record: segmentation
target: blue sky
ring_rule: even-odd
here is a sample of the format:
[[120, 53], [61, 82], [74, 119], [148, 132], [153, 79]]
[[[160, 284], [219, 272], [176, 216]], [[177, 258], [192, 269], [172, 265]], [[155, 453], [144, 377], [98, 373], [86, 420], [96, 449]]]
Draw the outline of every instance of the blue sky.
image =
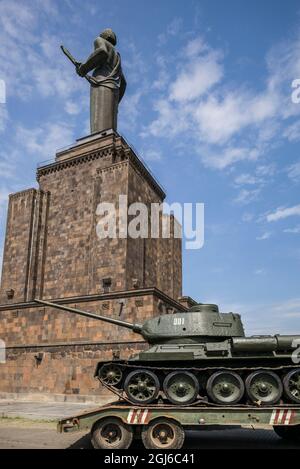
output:
[[80, 61], [90, 53], [94, 38], [104, 27], [111, 27], [116, 31], [128, 86], [126, 96], [120, 107], [119, 130], [144, 158], [168, 193], [167, 202], [203, 202], [205, 206], [205, 246], [199, 251], [184, 251], [184, 293], [204, 302], [217, 302], [224, 311], [234, 310], [243, 314], [248, 333], [300, 333], [300, 195], [299, 191], [300, 173], [299, 147], [300, 137], [300, 105], [291, 102], [291, 82], [300, 76], [300, 29], [299, 2], [272, 0], [257, 1], [229, 0], [148, 1], [120, 0], [102, 1], [54, 0], [0, 0], [0, 79], [6, 80], [7, 102], [0, 105], [0, 174], [1, 244], [3, 244], [8, 194], [35, 185], [35, 172], [38, 162], [53, 159], [56, 150], [87, 134], [89, 126], [89, 85], [75, 75], [71, 65], [60, 52], [59, 45], [64, 43]]

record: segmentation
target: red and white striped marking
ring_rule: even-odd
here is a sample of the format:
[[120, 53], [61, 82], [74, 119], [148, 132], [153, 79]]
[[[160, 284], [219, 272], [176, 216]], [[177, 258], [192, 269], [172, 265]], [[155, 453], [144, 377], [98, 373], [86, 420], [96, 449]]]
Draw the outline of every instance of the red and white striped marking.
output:
[[130, 409], [130, 410], [127, 417], [127, 422], [130, 424], [142, 424], [147, 423], [147, 421], [149, 418], [150, 413], [148, 409]]
[[270, 421], [270, 425], [288, 425], [290, 424], [292, 420], [294, 415], [294, 411], [290, 410], [286, 410], [274, 409], [272, 413]]

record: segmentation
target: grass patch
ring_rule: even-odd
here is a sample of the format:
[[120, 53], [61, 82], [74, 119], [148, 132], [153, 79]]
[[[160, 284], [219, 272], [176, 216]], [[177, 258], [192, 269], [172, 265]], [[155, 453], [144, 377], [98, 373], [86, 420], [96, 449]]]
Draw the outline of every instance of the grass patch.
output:
[[32, 419], [15, 416], [0, 415], [0, 425], [1, 427], [6, 426], [38, 427], [43, 427], [56, 429], [57, 424], [57, 420], [37, 419]]

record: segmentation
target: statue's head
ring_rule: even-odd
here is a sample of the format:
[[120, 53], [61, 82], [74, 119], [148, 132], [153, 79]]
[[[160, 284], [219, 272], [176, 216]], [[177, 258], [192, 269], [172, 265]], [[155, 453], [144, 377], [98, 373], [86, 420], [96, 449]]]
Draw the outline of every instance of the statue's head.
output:
[[105, 29], [102, 33], [101, 31], [100, 36], [101, 37], [105, 39], [111, 43], [114, 47], [117, 43], [117, 39], [116, 35], [112, 30], [108, 28], [109, 29]]

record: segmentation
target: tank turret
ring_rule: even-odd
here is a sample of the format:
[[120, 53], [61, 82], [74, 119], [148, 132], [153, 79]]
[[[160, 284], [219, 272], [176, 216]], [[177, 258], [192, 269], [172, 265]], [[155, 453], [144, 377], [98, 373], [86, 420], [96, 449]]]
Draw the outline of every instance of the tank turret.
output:
[[220, 340], [232, 337], [244, 337], [244, 331], [240, 315], [231, 313], [223, 314], [220, 313], [217, 305], [200, 304], [191, 308], [190, 310], [186, 312], [162, 315], [146, 320], [144, 324], [136, 324], [109, 317], [87, 312], [76, 308], [72, 308], [64, 305], [41, 300], [35, 300], [35, 301], [46, 306], [53, 307], [90, 318], [106, 322], [130, 329], [134, 332], [140, 334], [149, 344], [172, 343], [198, 343], [203, 340], [210, 341]]
[[137, 324], [88, 312], [61, 304], [35, 299], [37, 303], [109, 323], [129, 329], [143, 337], [151, 347], [127, 359], [116, 359], [98, 363], [95, 374], [104, 386], [135, 404], [149, 404], [160, 397], [178, 405], [187, 405], [200, 399], [224, 405], [259, 403], [269, 405], [286, 401], [300, 404], [300, 368], [295, 354], [300, 343], [300, 335], [251, 336], [246, 338], [240, 314], [221, 313], [217, 305], [211, 304], [197, 304], [187, 311], [157, 316], [146, 320], [144, 324]]

